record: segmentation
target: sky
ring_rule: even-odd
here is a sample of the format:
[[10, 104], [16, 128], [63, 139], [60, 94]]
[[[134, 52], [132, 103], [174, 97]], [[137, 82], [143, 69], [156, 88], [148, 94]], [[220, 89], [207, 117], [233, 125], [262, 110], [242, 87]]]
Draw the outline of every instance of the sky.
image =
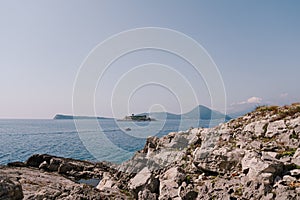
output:
[[[126, 30], [145, 27], [160, 27], [178, 31], [194, 39], [206, 50], [218, 68], [223, 81], [226, 94], [227, 112], [233, 112], [253, 105], [270, 104], [282, 105], [300, 101], [299, 85], [300, 63], [300, 1], [293, 0], [240, 1], [236, 0], [222, 1], [176, 1], [172, 0], [158, 1], [142, 1], [138, 0], [124, 1], [109, 0], [105, 1], [67, 0], [47, 0], [43, 1], [33, 0], [24, 1], [8, 0], [1, 0], [0, 8], [0, 118], [27, 118], [31, 119], [52, 118], [56, 113], [73, 114], [72, 104], [74, 83], [82, 64], [92, 50], [100, 43], [112, 36]], [[166, 52], [154, 50], [146, 50], [130, 54], [112, 64], [106, 77], [95, 86], [95, 113], [102, 116], [121, 116], [128, 113], [124, 111], [118, 112], [117, 108], [125, 107], [129, 112], [141, 112], [159, 108], [175, 113], [186, 112], [192, 109], [197, 103], [210, 106], [211, 102], [207, 86], [202, 77], [195, 74], [188, 64], [177, 57]], [[166, 64], [177, 70], [190, 81], [196, 93], [197, 101], [189, 101], [179, 102], [175, 94], [160, 85], [150, 84], [131, 92], [130, 100], [112, 92], [113, 88], [118, 86], [118, 82], [131, 68], [148, 63], [157, 63]], [[94, 114], [82, 109], [82, 115], [89, 115]], [[141, 73], [146, 77], [151, 75]]]

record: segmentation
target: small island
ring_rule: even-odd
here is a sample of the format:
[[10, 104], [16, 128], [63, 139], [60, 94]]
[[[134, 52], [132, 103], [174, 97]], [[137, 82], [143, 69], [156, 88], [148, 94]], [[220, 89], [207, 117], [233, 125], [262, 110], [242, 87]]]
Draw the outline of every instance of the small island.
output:
[[126, 117], [118, 121], [154, 121], [156, 120], [149, 117], [146, 115], [136, 115], [132, 114], [131, 116], [124, 116]]

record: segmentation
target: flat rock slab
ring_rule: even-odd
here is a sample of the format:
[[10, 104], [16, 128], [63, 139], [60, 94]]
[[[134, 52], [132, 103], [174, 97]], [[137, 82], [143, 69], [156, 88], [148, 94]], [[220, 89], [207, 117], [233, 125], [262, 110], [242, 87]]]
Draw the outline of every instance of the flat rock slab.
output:
[[37, 169], [31, 168], [5, 167], [0, 167], [0, 173], [2, 177], [6, 177], [13, 181], [17, 181], [21, 184], [23, 192], [24, 199], [72, 199], [104, 199], [117, 197], [117, 196], [121, 198], [122, 194], [114, 194], [110, 193], [111, 196], [109, 197], [105, 194], [94, 188], [85, 184], [79, 184], [72, 181], [62, 176], [57, 173], [51, 172], [44, 172]]

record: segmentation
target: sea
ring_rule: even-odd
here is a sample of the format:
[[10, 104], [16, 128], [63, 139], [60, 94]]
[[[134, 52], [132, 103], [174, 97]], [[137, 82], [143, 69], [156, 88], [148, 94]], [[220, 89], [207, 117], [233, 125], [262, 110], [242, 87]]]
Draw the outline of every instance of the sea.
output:
[[221, 122], [218, 120], [200, 120], [202, 121], [187, 119], [183, 120], [173, 119], [163, 121], [139, 122], [119, 121], [112, 119], [90, 120], [44, 120], [0, 119], [0, 165], [4, 165], [10, 162], [19, 161], [26, 161], [32, 154], [46, 154], [83, 160], [87, 160], [95, 162], [100, 161], [107, 161], [115, 163], [120, 163], [129, 159], [133, 156], [135, 151], [142, 149], [145, 144], [147, 137], [152, 136], [161, 137], [171, 132], [185, 131], [192, 127], [213, 127]]

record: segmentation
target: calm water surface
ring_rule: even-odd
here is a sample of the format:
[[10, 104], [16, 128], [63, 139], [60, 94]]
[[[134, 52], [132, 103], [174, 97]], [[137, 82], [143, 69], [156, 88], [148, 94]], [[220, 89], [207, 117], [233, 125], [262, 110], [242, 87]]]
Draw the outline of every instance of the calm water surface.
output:
[[[6, 164], [15, 161], [24, 161], [33, 154], [39, 153], [43, 154], [47, 154], [78, 159], [95, 161], [104, 160], [119, 163], [128, 159], [138, 150], [143, 148], [147, 136], [151, 135], [155, 135], [160, 137], [174, 131], [186, 130], [192, 126], [196, 127], [195, 123], [199, 123], [192, 120], [183, 120], [180, 127], [180, 120], [169, 120], [163, 124], [157, 121], [150, 122], [139, 122], [135, 123], [129, 122], [117, 122], [114, 120], [102, 120], [97, 122], [101, 125], [102, 131], [91, 125], [93, 120], [80, 120], [81, 127], [77, 130], [73, 120], [0, 120], [0, 164]], [[207, 127], [210, 121], [201, 121], [197, 126]], [[128, 128], [132, 129], [130, 131], [126, 130]], [[217, 124], [218, 122], [212, 123]]]

